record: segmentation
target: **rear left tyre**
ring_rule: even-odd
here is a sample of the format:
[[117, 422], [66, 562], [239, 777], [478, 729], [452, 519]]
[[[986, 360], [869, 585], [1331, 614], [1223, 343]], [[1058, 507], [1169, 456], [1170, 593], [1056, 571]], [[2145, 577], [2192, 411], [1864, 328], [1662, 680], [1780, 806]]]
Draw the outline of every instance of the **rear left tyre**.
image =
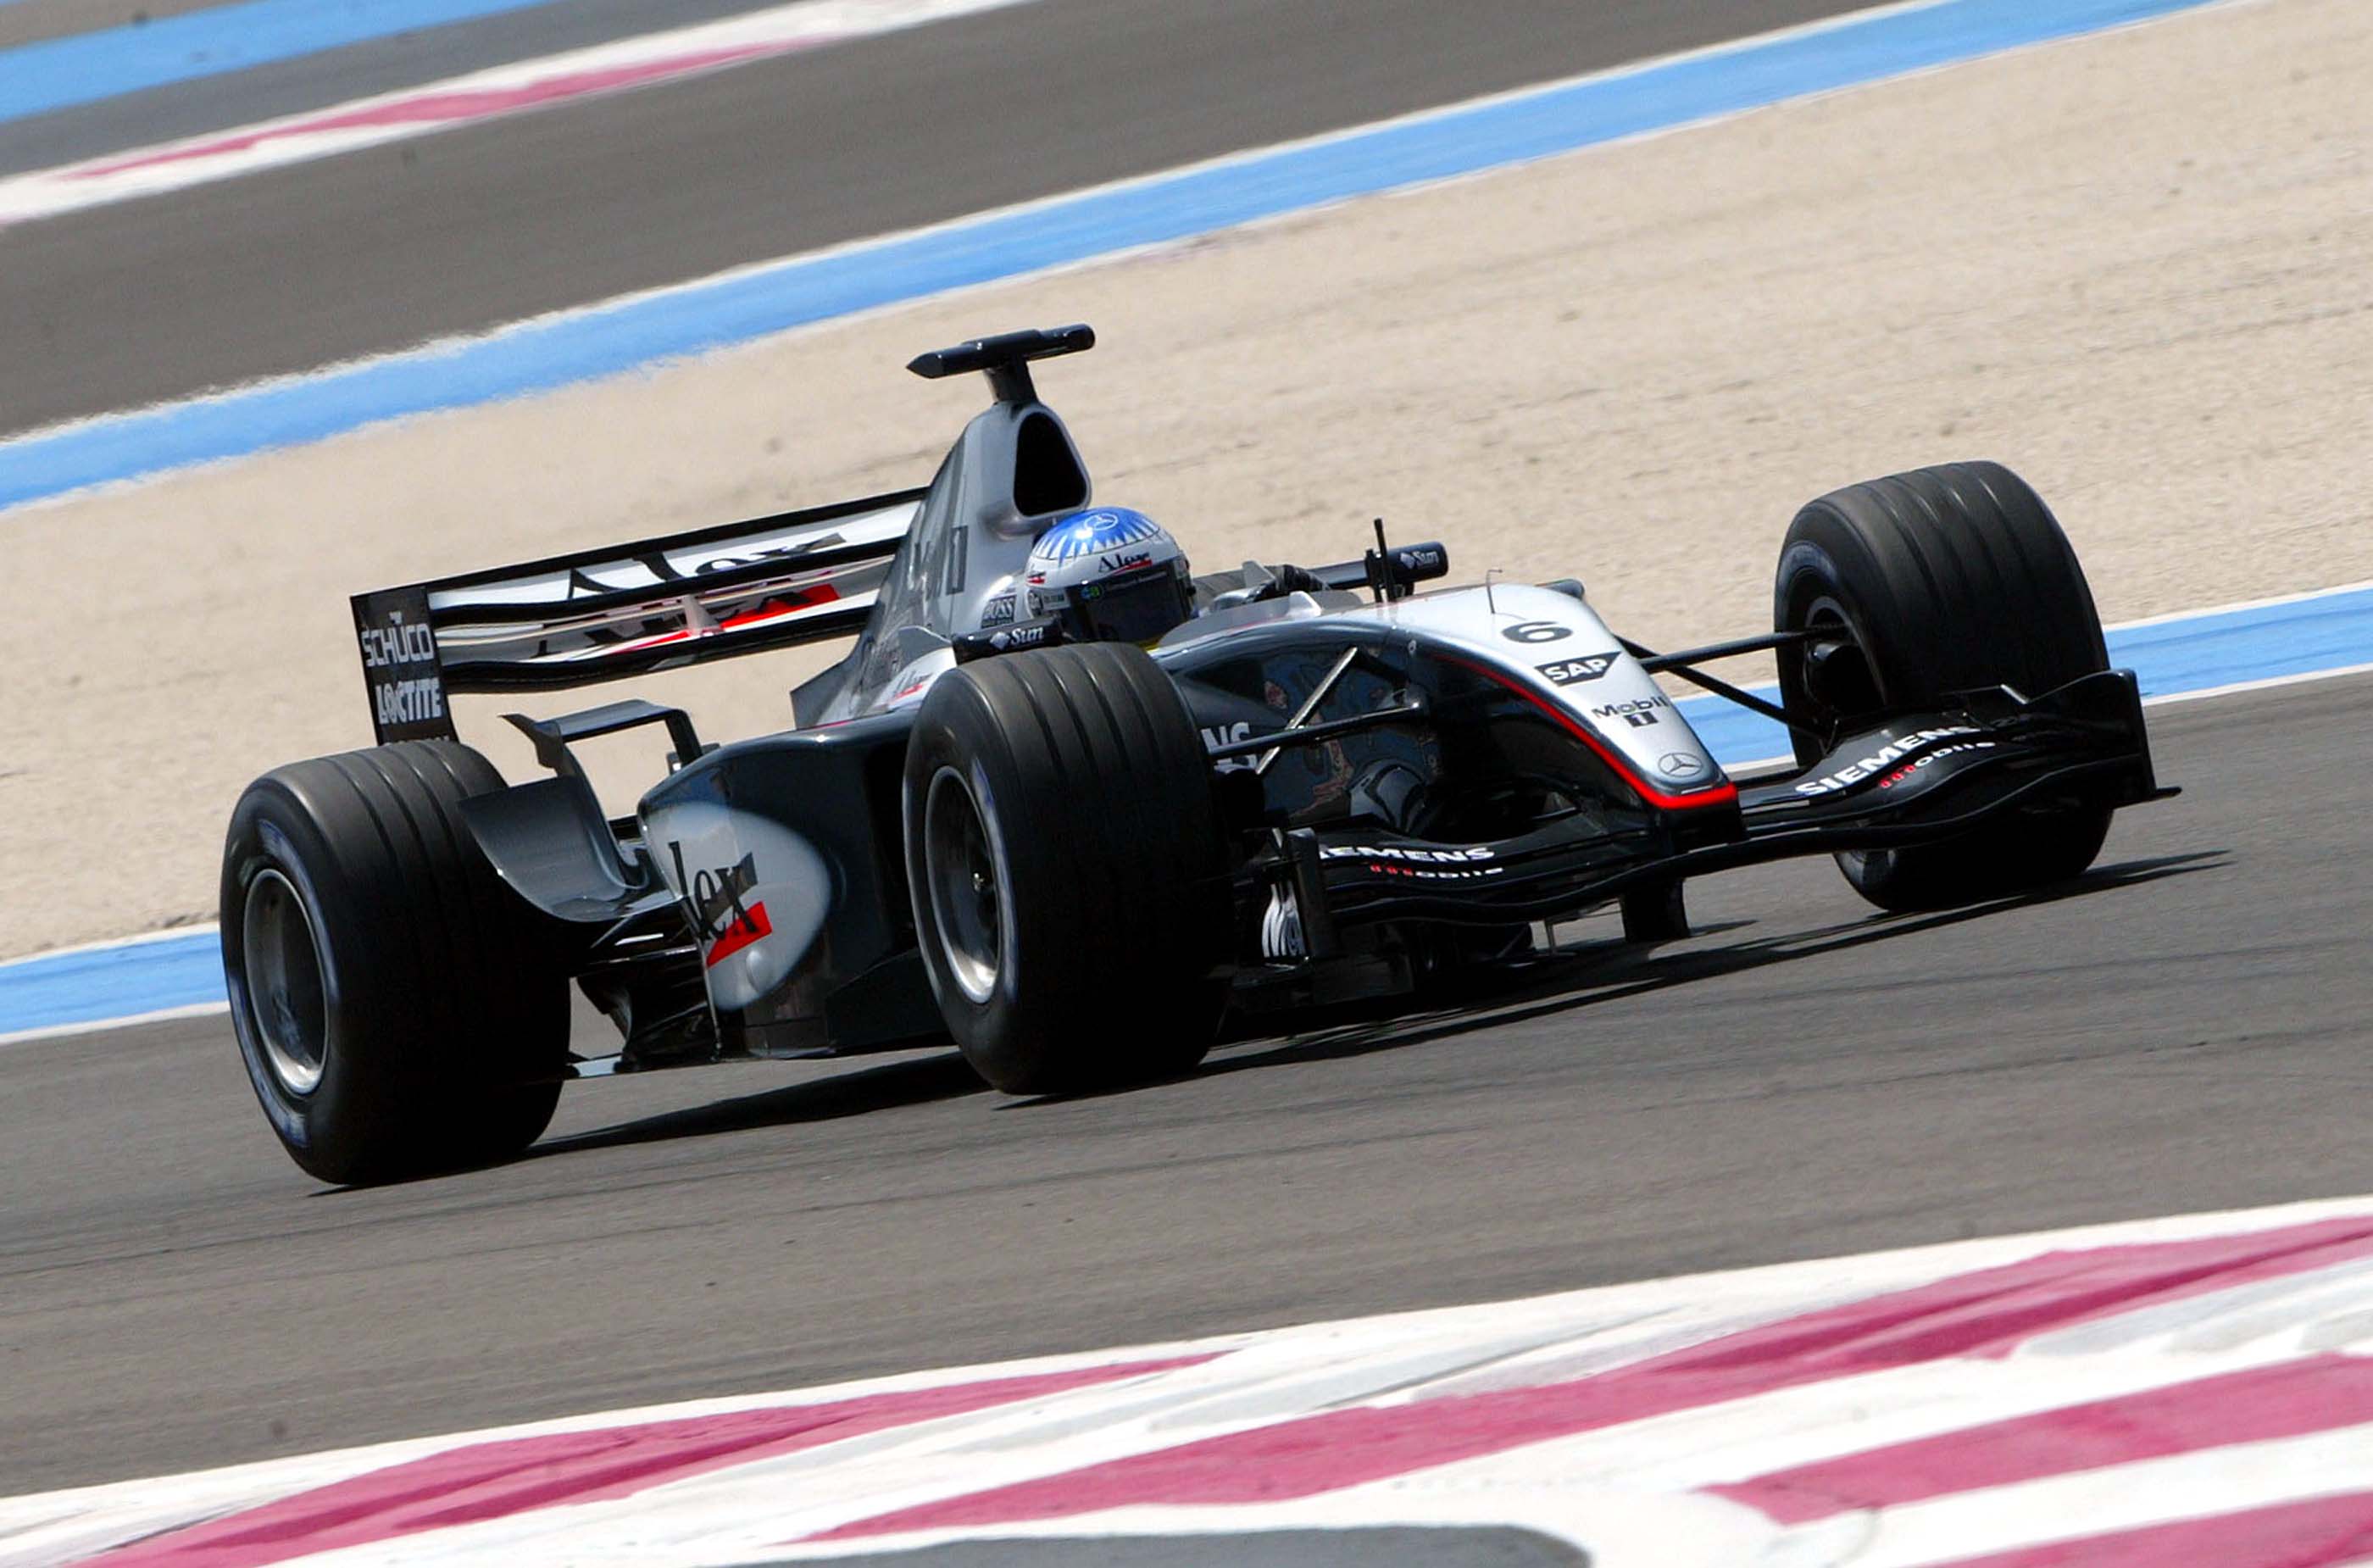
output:
[[240, 798], [228, 833], [221, 883], [221, 942], [232, 1022], [248, 1075], [275, 1134], [299, 1168], [328, 1183], [368, 1185], [497, 1161], [521, 1153], [547, 1126], [556, 1102], [567, 1046], [567, 981], [555, 941], [536, 914], [498, 880], [460, 816], [461, 801], [504, 786], [484, 756], [454, 742], [411, 742], [293, 764], [261, 777]]

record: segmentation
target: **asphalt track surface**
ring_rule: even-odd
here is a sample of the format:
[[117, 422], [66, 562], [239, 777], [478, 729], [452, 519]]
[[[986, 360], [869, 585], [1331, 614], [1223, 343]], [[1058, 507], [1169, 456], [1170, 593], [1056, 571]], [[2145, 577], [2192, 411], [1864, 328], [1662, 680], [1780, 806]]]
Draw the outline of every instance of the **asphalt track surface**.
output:
[[1604, 915], [1567, 929], [1581, 952], [1528, 992], [1475, 1010], [1229, 1045], [1196, 1078], [1122, 1094], [1059, 1102], [1007, 1100], [979, 1088], [952, 1054], [679, 1072], [574, 1086], [547, 1141], [520, 1164], [388, 1190], [327, 1191], [301, 1177], [269, 1138], [220, 1018], [0, 1047], [0, 1494], [537, 1417], [1033, 1353], [1081, 1350], [2009, 1232], [2373, 1191], [2363, 1111], [2373, 1084], [2373, 880], [2362, 874], [2373, 798], [2373, 678], [2356, 677], [2154, 709], [2160, 773], [2187, 794], [2122, 815], [2097, 872], [2059, 895], [1927, 918], [1875, 915], [1823, 860], [1759, 868], [1691, 884], [1699, 936], [1647, 953], [1622, 948]]
[[[389, 349], [771, 258], [1850, 10], [1853, 0], [1501, 0], [1482, 28], [1469, 7], [1417, 0], [1279, 6], [1270, 0], [1041, 0], [1012, 7], [163, 195], [0, 229], [0, 364], [8, 365], [0, 435]], [[450, 46], [425, 34], [76, 110], [0, 130], [0, 168], [326, 102], [324, 74], [345, 85]], [[474, 62], [584, 43], [593, 12], [621, 32], [658, 13], [653, 0], [588, 0], [470, 25], [487, 40]], [[685, 19], [742, 6], [704, 0]]]

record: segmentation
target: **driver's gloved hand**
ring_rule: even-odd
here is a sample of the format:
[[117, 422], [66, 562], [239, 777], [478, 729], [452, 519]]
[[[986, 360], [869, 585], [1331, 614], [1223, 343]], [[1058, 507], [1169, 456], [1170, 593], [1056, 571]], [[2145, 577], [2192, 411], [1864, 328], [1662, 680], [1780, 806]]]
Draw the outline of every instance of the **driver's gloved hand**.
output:
[[1315, 592], [1325, 590], [1327, 584], [1314, 573], [1292, 564], [1280, 564], [1270, 568], [1273, 580], [1261, 586], [1254, 597], [1258, 601], [1282, 597], [1296, 591]]

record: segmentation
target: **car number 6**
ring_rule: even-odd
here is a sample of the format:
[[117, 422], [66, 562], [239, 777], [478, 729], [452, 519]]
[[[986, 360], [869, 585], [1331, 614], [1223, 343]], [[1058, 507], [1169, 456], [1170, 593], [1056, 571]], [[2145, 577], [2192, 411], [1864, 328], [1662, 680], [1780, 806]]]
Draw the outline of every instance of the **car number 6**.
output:
[[1505, 627], [1502, 635], [1508, 639], [1521, 643], [1533, 644], [1562, 639], [1572, 635], [1571, 628], [1556, 623], [1542, 621], [1527, 621]]

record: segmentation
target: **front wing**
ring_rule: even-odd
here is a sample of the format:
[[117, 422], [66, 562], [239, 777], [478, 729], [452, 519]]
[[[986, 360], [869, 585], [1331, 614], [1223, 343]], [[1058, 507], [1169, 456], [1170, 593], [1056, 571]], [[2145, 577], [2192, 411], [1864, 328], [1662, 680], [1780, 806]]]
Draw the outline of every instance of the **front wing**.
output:
[[1517, 837], [1486, 844], [1437, 844], [1356, 828], [1305, 829], [1281, 836], [1250, 868], [1293, 899], [1298, 923], [1322, 944], [1330, 929], [1403, 919], [1498, 926], [1569, 916], [1639, 886], [1794, 856], [1941, 843], [2011, 813], [2071, 803], [2122, 807], [2175, 793], [2157, 783], [2133, 675], [2110, 670], [2029, 699], [2005, 687], [1961, 694], [1940, 709], [1902, 715], [1843, 740], [1808, 767], [1741, 781], [1735, 802], [1659, 813], [1643, 825], [1619, 832], [1580, 812]]

